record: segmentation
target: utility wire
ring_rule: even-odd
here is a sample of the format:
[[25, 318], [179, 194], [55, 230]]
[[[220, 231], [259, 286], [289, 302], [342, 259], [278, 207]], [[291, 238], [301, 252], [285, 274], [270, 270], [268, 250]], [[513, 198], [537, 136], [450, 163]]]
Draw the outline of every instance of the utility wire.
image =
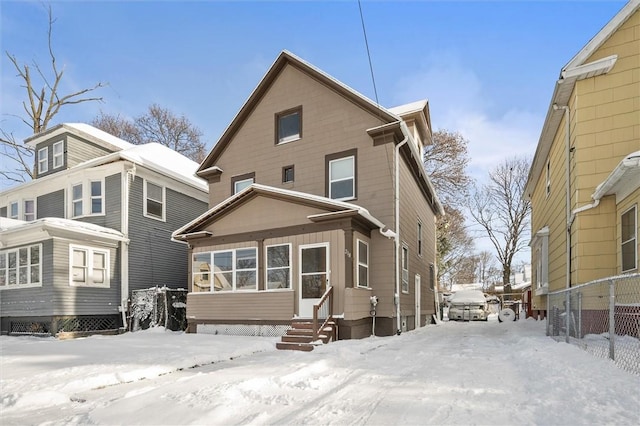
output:
[[358, 0], [358, 3], [361, 21], [362, 27], [368, 59], [373, 86], [376, 103], [379, 107], [379, 102], [376, 85], [373, 69], [370, 52], [367, 37], [365, 25], [362, 11], [361, 2], [362, 1]]

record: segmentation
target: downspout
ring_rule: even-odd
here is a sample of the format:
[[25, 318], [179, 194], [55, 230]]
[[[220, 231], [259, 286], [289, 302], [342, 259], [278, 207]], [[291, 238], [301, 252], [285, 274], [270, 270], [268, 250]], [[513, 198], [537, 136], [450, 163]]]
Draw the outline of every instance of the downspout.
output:
[[566, 131], [565, 140], [565, 186], [566, 192], [565, 196], [566, 200], [566, 258], [566, 287], [567, 289], [571, 287], [571, 230], [572, 223], [571, 202], [570, 173], [570, 108], [567, 106], [558, 106], [557, 104], [553, 104], [554, 110], [563, 109], [565, 117], [565, 127]]
[[394, 240], [396, 260], [395, 265], [395, 288], [394, 301], [396, 305], [397, 329], [397, 335], [401, 335], [400, 298], [400, 280], [401, 259], [402, 259], [400, 251], [400, 170], [399, 166], [400, 152], [401, 147], [407, 143], [409, 139], [409, 134], [405, 124], [402, 120], [399, 125], [404, 136], [403, 140], [395, 146], [394, 166], [395, 168], [395, 187], [394, 192], [395, 224], [396, 230]]
[[125, 329], [127, 328], [127, 314], [129, 294], [129, 203], [131, 186], [135, 178], [136, 170], [135, 162], [130, 168], [126, 170], [124, 179], [121, 182], [121, 231], [127, 240], [122, 242], [121, 249], [121, 304], [120, 308]]

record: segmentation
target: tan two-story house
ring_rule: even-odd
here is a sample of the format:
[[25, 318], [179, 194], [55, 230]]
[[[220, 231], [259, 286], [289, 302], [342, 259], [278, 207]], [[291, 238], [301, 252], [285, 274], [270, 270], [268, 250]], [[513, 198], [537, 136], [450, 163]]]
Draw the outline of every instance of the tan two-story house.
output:
[[338, 338], [357, 338], [372, 335], [389, 335], [429, 324], [435, 311], [434, 297], [436, 256], [435, 219], [444, 212], [422, 165], [422, 148], [432, 140], [428, 104], [425, 100], [393, 109], [384, 108], [286, 50], [280, 54], [196, 172], [209, 182], [210, 210], [174, 233], [174, 239], [188, 242], [190, 256], [187, 313], [190, 331], [199, 332], [282, 335], [295, 319], [312, 318], [315, 305], [331, 290], [332, 311], [337, 323]]
[[546, 294], [610, 276], [638, 272], [638, 208], [640, 194], [640, 1], [634, 0], [626, 4], [562, 69], [555, 87], [528, 179], [526, 191], [532, 202], [532, 239], [533, 293], [532, 308], [534, 315], [543, 316], [547, 308]]

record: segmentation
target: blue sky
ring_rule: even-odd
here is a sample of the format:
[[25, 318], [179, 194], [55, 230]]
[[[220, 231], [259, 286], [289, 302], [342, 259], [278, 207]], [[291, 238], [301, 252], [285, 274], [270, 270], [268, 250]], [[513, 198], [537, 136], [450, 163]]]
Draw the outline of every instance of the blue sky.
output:
[[[150, 104], [157, 103], [189, 118], [201, 131], [209, 147], [214, 144], [282, 49], [288, 49], [371, 99], [375, 99], [357, 0], [339, 1], [226, 2], [216, 1], [51, 1], [55, 20], [53, 42], [59, 65], [66, 66], [61, 94], [103, 82], [110, 85], [94, 93], [104, 98], [104, 103], [86, 103], [64, 109], [54, 122], [89, 122], [101, 111], [133, 118], [144, 112]], [[380, 105], [391, 107], [421, 99], [429, 99], [433, 128], [460, 131], [469, 141], [472, 176], [483, 177], [489, 169], [506, 156], [533, 155], [553, 91], [553, 86], [563, 66], [621, 9], [626, 1], [361, 1]], [[36, 61], [43, 67], [48, 66], [46, 10], [39, 1], [5, 1], [0, 2], [0, 47], [2, 51], [0, 83], [0, 126], [22, 139], [30, 133], [12, 114], [23, 115], [21, 103], [25, 96], [15, 72], [3, 52], [8, 51], [24, 63]]]

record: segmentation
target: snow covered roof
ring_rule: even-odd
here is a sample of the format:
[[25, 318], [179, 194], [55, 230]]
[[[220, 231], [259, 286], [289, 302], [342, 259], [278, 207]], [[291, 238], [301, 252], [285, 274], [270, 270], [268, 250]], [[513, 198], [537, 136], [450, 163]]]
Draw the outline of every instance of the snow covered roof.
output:
[[427, 100], [420, 100], [414, 102], [390, 108], [388, 108], [388, 111], [395, 115], [402, 116], [406, 114], [418, 112], [422, 111], [427, 106], [428, 102]]
[[118, 151], [127, 149], [135, 145], [90, 125], [83, 123], [63, 123], [25, 139], [25, 143], [33, 147], [38, 143], [44, 140], [65, 132], [69, 132], [88, 139], [100, 141], [106, 147], [114, 151]]
[[595, 201], [607, 195], [616, 194], [619, 200], [624, 198], [640, 186], [640, 150], [630, 154], [623, 159], [603, 182], [599, 184], [596, 188], [592, 197]]
[[0, 247], [5, 247], [11, 245], [36, 241], [39, 239], [48, 238], [53, 234], [58, 235], [63, 234], [68, 237], [72, 238], [76, 238], [80, 240], [93, 239], [117, 241], [128, 241], [121, 232], [116, 230], [81, 221], [61, 218], [46, 217], [32, 221], [26, 221], [4, 218], [0, 218]]
[[487, 302], [483, 292], [479, 290], [461, 290], [454, 293], [449, 300], [452, 303], [475, 303], [480, 302], [482, 303]]
[[[386, 228], [384, 224], [372, 215], [363, 207], [350, 203], [335, 200], [325, 197], [312, 194], [289, 190], [254, 183], [241, 191], [226, 199], [192, 221], [175, 231], [172, 235], [173, 238], [182, 239], [189, 233], [198, 232], [198, 227], [216, 214], [245, 198], [252, 193], [267, 194], [285, 196], [285, 197], [314, 203], [330, 208], [335, 208], [347, 211], [354, 212], [382, 230]], [[312, 215], [309, 219], [319, 218], [322, 215]]]

